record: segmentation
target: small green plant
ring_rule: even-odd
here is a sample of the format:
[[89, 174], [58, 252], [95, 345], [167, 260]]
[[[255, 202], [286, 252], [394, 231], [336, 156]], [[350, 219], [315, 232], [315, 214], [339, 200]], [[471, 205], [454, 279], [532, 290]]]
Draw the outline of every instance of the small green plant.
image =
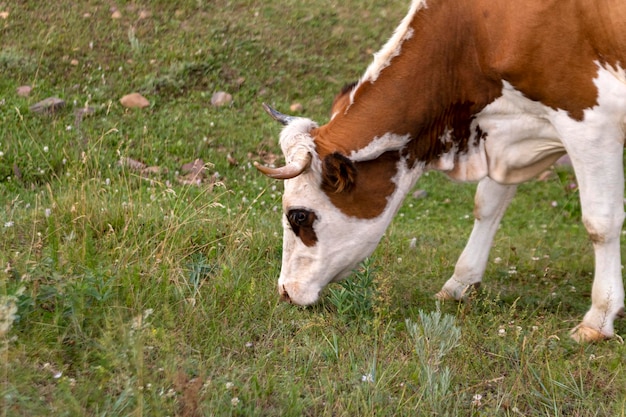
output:
[[328, 299], [332, 305], [336, 308], [337, 313], [347, 321], [363, 319], [368, 320], [374, 318], [374, 311], [373, 307], [376, 293], [376, 288], [374, 284], [374, 274], [375, 270], [370, 259], [366, 259], [353, 276], [339, 283], [339, 287], [329, 287], [329, 295]]
[[405, 320], [406, 326], [413, 343], [419, 362], [419, 369], [418, 380], [422, 398], [435, 415], [448, 415], [453, 404], [447, 397], [451, 394], [452, 370], [447, 366], [443, 366], [443, 358], [457, 346], [461, 337], [461, 329], [456, 326], [454, 317], [448, 314], [441, 314], [439, 303], [435, 312], [426, 313], [420, 309], [419, 314], [419, 322], [415, 323], [410, 319]]

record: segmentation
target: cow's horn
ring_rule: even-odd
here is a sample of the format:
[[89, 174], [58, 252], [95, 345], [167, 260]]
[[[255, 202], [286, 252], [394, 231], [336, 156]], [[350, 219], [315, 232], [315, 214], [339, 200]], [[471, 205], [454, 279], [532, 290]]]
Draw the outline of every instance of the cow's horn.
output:
[[261, 103], [265, 111], [275, 120], [279, 122], [284, 125], [288, 125], [289, 123], [295, 119], [295, 117], [283, 114], [274, 109], [265, 103]]
[[283, 167], [273, 168], [262, 165], [255, 161], [254, 166], [262, 173], [270, 178], [279, 179], [290, 179], [296, 177], [306, 170], [310, 163], [312, 158], [311, 154], [307, 150], [303, 150], [295, 155], [291, 162]]

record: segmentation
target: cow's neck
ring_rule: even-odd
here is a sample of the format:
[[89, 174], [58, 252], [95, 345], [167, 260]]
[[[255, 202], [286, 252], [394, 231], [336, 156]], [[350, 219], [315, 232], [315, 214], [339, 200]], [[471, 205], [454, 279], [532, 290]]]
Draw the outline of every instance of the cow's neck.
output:
[[[471, 18], [461, 11], [451, 14], [447, 0], [430, 1], [426, 8], [422, 1], [414, 1], [410, 11], [390, 40], [377, 55], [352, 93], [350, 103], [330, 122], [316, 133], [316, 146], [321, 157], [337, 151], [349, 156], [359, 154], [361, 159], [366, 159], [368, 151], [374, 157], [388, 151], [402, 147], [411, 164], [418, 162], [430, 163], [448, 151], [455, 143], [460, 152], [465, 151], [472, 133], [470, 123], [473, 116], [501, 93], [501, 84], [479, 77], [479, 60], [472, 42], [470, 27], [465, 20]], [[456, 2], [455, 9], [464, 7]]]
[[359, 166], [359, 182], [354, 192], [327, 195], [347, 215], [363, 218], [373, 218], [397, 210], [401, 201], [397, 194], [404, 196], [426, 167], [436, 166], [442, 156], [453, 163], [456, 159], [453, 153], [464, 153], [481, 140], [480, 132], [472, 132], [472, 117], [501, 93], [500, 85], [477, 76], [480, 72], [478, 58], [473, 47], [465, 15], [461, 12], [454, 13], [454, 22], [446, 11], [447, 0], [437, 0], [424, 7], [423, 1], [414, 1], [410, 11], [390, 40], [379, 53], [353, 91], [347, 105], [326, 125], [312, 132], [320, 158], [334, 152], [339, 152], [354, 160]]

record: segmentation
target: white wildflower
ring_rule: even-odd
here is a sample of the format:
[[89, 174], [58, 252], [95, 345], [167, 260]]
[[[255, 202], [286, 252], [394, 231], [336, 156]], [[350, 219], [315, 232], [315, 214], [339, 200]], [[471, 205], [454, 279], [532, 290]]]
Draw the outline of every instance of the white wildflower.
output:
[[372, 374], [370, 373], [369, 373], [365, 375], [362, 375], [361, 380], [363, 382], [373, 383], [374, 382], [374, 378]]
[[4, 223], [4, 227], [7, 228], [13, 227], [14, 225], [14, 221], [8, 221]]
[[235, 407], [239, 404], [240, 401], [238, 397], [233, 397], [231, 400], [231, 405]]
[[17, 308], [17, 300], [15, 296], [0, 296], [0, 337], [1, 337], [8, 333], [12, 325], [16, 318]]
[[225, 386], [227, 390], [229, 390], [233, 388], [234, 386], [235, 385], [231, 382], [226, 382]]
[[482, 405], [481, 401], [482, 399], [482, 395], [480, 394], [475, 394], [472, 398], [472, 402], [471, 404], [476, 407], [478, 407]]

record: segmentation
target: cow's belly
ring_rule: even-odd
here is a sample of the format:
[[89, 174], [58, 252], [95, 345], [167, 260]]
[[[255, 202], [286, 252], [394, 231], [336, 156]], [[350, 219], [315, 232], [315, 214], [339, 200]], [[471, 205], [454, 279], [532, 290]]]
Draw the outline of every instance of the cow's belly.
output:
[[512, 184], [524, 182], [538, 175], [546, 169], [565, 153], [565, 149], [556, 131], [548, 119], [549, 108], [539, 103], [527, 99], [521, 94], [505, 83], [503, 95], [477, 115], [476, 122], [487, 135], [485, 141], [484, 151], [486, 155], [488, 176], [501, 184]]
[[506, 184], [513, 184], [527, 181], [544, 171], [565, 153], [565, 148], [552, 127], [547, 121], [529, 116], [523, 116], [500, 117], [496, 120], [486, 120], [481, 127], [487, 131], [487, 138], [485, 144], [488, 176], [499, 183]]

